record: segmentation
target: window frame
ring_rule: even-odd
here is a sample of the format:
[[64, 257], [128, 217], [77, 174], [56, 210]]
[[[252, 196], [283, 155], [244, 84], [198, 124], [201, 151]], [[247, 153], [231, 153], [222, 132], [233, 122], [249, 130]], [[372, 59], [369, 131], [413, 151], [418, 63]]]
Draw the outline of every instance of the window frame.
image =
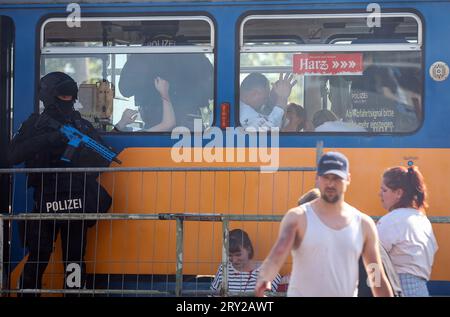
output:
[[[375, 136], [389, 135], [389, 136], [414, 134], [423, 126], [425, 110], [424, 107], [424, 64], [424, 32], [423, 19], [417, 11], [404, 11], [403, 9], [398, 11], [380, 12], [381, 18], [411, 17], [417, 22], [417, 43], [394, 43], [334, 44], [315, 44], [279, 45], [248, 45], [244, 44], [244, 36], [245, 24], [249, 21], [257, 19], [261, 20], [290, 19], [301, 19], [352, 18], [368, 18], [371, 14], [370, 12], [342, 13], [294, 13], [290, 14], [285, 12], [278, 14], [271, 14], [266, 11], [262, 14], [258, 12], [253, 11], [241, 17], [239, 27], [238, 41], [239, 45], [239, 65], [237, 65], [237, 70], [238, 81], [236, 85], [238, 90], [237, 99], [238, 105], [240, 98], [240, 91], [239, 78], [242, 69], [240, 59], [241, 54], [250, 53], [294, 53], [298, 52], [313, 53], [333, 52], [337, 53], [354, 52], [373, 52], [416, 51], [420, 52], [421, 82], [421, 99], [420, 103], [421, 111], [421, 116], [418, 120], [417, 127], [411, 131], [401, 132], [374, 132], [370, 131], [364, 132], [317, 132], [313, 131], [295, 132], [280, 132], [284, 135], [317, 135], [317, 134], [350, 136], [352, 135]], [[238, 109], [236, 119], [236, 121], [241, 127], [239, 111]], [[272, 66], [273, 69], [279, 68], [283, 68], [283, 66]], [[248, 67], [243, 67], [247, 70]]]
[[[216, 77], [216, 30], [215, 22], [212, 16], [205, 12], [175, 12], [172, 14], [167, 12], [152, 16], [135, 14], [115, 15], [109, 15], [95, 14], [83, 17], [83, 21], [200, 21], [198, 20], [207, 22], [210, 28], [209, 34], [210, 38], [209, 45], [158, 46], [148, 46], [116, 47], [112, 46], [104, 47], [78, 47], [74, 46], [62, 47], [44, 47], [45, 26], [51, 22], [65, 22], [68, 17], [57, 15], [46, 15], [41, 20], [36, 31], [40, 38], [36, 46], [38, 57], [36, 61], [37, 70], [36, 74], [37, 82], [39, 81], [41, 70], [42, 57], [81, 57], [92, 57], [96, 55], [114, 54], [153, 54], [170, 53], [174, 54], [193, 53], [211, 54], [215, 60], [212, 64], [213, 68], [214, 81]], [[170, 135], [172, 131], [106, 131], [98, 130], [98, 133], [108, 135], [114, 135], [113, 134], [134, 136], [145, 135]], [[216, 102], [216, 87], [214, 82], [213, 87], [213, 106], [211, 126], [214, 126], [216, 122], [215, 108]], [[36, 102], [36, 109], [39, 110], [39, 99]]]

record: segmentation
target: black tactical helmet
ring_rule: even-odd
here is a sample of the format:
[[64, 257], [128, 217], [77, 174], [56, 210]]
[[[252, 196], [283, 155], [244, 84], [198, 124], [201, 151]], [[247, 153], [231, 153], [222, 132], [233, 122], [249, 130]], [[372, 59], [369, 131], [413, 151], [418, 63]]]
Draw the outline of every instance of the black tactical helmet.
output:
[[53, 72], [48, 74], [41, 78], [39, 85], [39, 98], [44, 104], [46, 106], [57, 103], [56, 97], [63, 95], [68, 96], [72, 96], [74, 101], [77, 99], [78, 89], [76, 82], [72, 78], [66, 74], [61, 72]]

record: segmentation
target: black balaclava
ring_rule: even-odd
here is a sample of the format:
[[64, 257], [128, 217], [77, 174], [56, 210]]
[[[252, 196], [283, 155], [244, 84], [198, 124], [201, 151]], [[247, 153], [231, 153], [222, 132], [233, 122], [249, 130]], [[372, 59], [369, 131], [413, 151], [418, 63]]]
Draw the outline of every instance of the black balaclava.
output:
[[[75, 111], [73, 107], [76, 99], [77, 99], [78, 89], [76, 82], [71, 77], [64, 73], [60, 72], [52, 72], [41, 78], [39, 86], [39, 99], [43, 102], [46, 109], [50, 108], [55, 109], [64, 117], [70, 116]], [[61, 100], [57, 96], [62, 96], [72, 96], [72, 100], [68, 101]]]

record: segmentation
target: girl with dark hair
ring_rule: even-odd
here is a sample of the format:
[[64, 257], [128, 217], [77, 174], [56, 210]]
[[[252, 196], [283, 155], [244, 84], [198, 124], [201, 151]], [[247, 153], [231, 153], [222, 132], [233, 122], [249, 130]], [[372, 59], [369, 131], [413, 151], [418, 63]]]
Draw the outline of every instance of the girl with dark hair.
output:
[[426, 186], [422, 175], [416, 165], [408, 168], [402, 167], [389, 168], [383, 175], [380, 196], [383, 207], [390, 212], [381, 218], [377, 225], [380, 241], [390, 256], [395, 269], [399, 276], [404, 296], [429, 296], [426, 284], [430, 277], [434, 256], [437, 249], [437, 245], [431, 224], [425, 214], [425, 208], [428, 207]]
[[[260, 268], [260, 263], [253, 260], [254, 255], [254, 251], [252, 243], [247, 233], [240, 229], [235, 229], [229, 232], [229, 251], [228, 274], [228, 291], [232, 293], [246, 293], [254, 291]], [[223, 268], [221, 264], [211, 286], [211, 290], [216, 291], [220, 290], [222, 287], [223, 273]], [[272, 283], [272, 291], [275, 292], [281, 279], [279, 274]]]
[[305, 109], [301, 105], [294, 103], [289, 103], [285, 113], [284, 120], [284, 125], [281, 131], [284, 132], [294, 132], [309, 131], [313, 131], [314, 129], [313, 125], [307, 119], [307, 115]]

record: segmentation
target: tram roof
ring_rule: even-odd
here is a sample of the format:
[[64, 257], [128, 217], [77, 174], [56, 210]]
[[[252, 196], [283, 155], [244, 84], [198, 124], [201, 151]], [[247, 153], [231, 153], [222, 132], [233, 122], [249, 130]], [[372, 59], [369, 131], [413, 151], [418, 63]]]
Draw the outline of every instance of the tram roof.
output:
[[[216, 2], [251, 2], [255, 1], [260, 2], [297, 2], [295, 3], [322, 2], [319, 0], [0, 0], [0, 4], [61, 4], [76, 3], [80, 4], [87, 3], [91, 4], [118, 3], [145, 3], [152, 2], [156, 3], [175, 2], [197, 2], [201, 3]], [[376, 2], [411, 2], [411, 0], [379, 0]], [[436, 0], [422, 0], [419, 2], [436, 2]], [[342, 0], [328, 0], [328, 2], [342, 2]], [[360, 1], [369, 3], [371, 1], [364, 0]], [[444, 0], [446, 1], [450, 1], [450, 0]]]
[[[207, 2], [205, 3], [212, 2], [251, 2], [251, 0], [0, 0], [0, 4], [55, 4], [76, 3], [80, 4], [87, 3], [93, 4], [116, 3], [145, 3], [152, 2], [156, 3], [175, 2], [200, 2], [198, 3]], [[263, 2], [279, 2], [284, 0], [257, 0]], [[312, 0], [303, 0], [307, 2]]]

